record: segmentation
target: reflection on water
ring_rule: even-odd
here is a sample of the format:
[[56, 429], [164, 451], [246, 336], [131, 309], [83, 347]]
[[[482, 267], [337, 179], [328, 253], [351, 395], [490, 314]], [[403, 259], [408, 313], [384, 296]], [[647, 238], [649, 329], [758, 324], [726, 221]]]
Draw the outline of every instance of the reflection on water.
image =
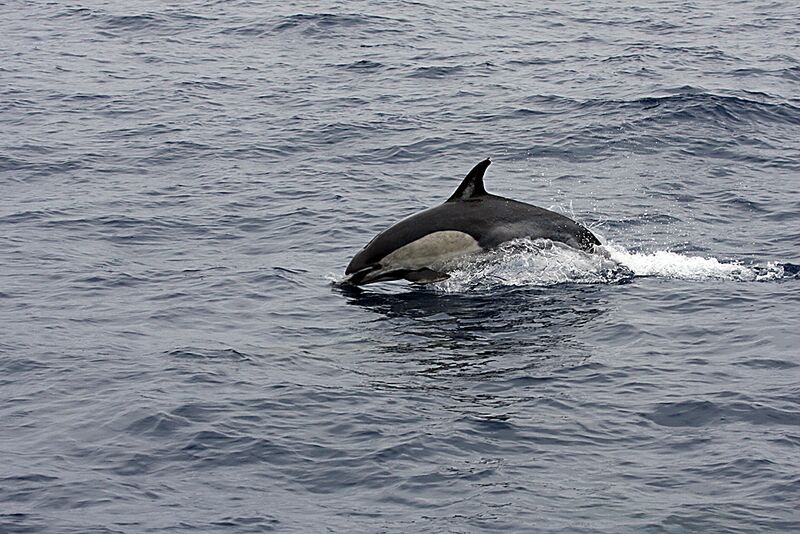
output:
[[366, 324], [362, 334], [385, 355], [416, 361], [426, 374], [450, 373], [455, 375], [482, 376], [515, 373], [530, 374], [532, 369], [542, 370], [577, 364], [591, 355], [580, 337], [584, 327], [609, 309], [604, 296], [609, 286], [566, 284], [561, 286], [542, 288], [501, 288], [491, 291], [458, 294], [444, 293], [429, 288], [415, 288], [399, 293], [385, 292], [381, 289], [346, 287], [337, 288], [347, 299], [348, 304], [361, 307], [379, 315], [378, 321]]

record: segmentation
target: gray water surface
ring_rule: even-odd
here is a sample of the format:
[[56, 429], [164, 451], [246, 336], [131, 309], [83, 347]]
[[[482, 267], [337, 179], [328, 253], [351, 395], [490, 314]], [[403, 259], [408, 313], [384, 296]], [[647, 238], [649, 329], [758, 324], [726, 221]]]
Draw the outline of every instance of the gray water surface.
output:
[[[0, 6], [0, 488], [0, 532], [496, 532], [790, 532], [800, 530], [800, 297], [796, 268], [800, 261], [800, 51], [796, 4], [782, 1], [649, 3], [397, 2], [40, 2], [13, 0]], [[449, 281], [423, 288], [397, 282], [358, 289], [337, 286], [352, 255], [386, 225], [445, 200], [472, 166], [488, 156], [494, 161], [485, 178], [490, 191], [569, 214], [601, 235], [612, 258], [636, 276], [612, 277], [595, 260], [535, 246], [497, 253], [460, 270]]]

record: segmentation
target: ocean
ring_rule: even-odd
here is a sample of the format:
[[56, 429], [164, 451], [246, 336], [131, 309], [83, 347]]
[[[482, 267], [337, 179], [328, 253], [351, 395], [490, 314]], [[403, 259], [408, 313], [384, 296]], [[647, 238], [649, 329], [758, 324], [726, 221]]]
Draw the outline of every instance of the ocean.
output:
[[[707, 2], [437, 2], [73, 1], [9, 0], [0, 8], [0, 533], [304, 532], [797, 532], [800, 527], [800, 51], [796, 3], [783, 1]], [[540, 242], [521, 242], [462, 264], [447, 281], [421, 286], [399, 281], [355, 288], [341, 284], [347, 263], [379, 230], [448, 198], [472, 166], [488, 156], [493, 162], [485, 177], [488, 191], [567, 214], [600, 235], [605, 255], [589, 256]]]

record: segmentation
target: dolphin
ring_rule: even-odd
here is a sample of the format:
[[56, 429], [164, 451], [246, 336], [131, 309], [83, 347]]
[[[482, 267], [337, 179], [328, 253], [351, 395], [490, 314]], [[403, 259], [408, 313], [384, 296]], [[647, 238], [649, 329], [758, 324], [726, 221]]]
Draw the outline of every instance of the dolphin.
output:
[[346, 269], [344, 283], [360, 285], [376, 282], [403, 279], [417, 283], [428, 283], [448, 279], [447, 268], [455, 259], [494, 248], [501, 244], [518, 238], [547, 239], [589, 252], [601, 243], [595, 235], [582, 225], [565, 216], [543, 208], [488, 193], [484, 186], [483, 177], [491, 161], [487, 158], [472, 169], [449, 199], [440, 205], [415, 214], [391, 226], [377, 235], [353, 257]]

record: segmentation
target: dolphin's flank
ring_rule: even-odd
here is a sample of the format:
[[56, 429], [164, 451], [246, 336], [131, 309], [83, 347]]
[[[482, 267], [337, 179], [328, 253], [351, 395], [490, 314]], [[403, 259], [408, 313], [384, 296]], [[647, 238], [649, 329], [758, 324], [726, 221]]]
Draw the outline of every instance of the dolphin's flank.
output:
[[592, 251], [600, 242], [594, 234], [582, 225], [565, 216], [540, 207], [487, 193], [483, 181], [484, 174], [491, 162], [487, 158], [472, 169], [450, 198], [442, 204], [411, 216], [393, 225], [379, 234], [354, 256], [345, 271], [347, 283], [359, 285], [382, 281], [405, 279], [419, 284], [447, 279], [447, 266], [454, 259], [478, 252], [489, 250], [505, 242], [520, 238], [543, 238], [562, 243], [577, 249]]

